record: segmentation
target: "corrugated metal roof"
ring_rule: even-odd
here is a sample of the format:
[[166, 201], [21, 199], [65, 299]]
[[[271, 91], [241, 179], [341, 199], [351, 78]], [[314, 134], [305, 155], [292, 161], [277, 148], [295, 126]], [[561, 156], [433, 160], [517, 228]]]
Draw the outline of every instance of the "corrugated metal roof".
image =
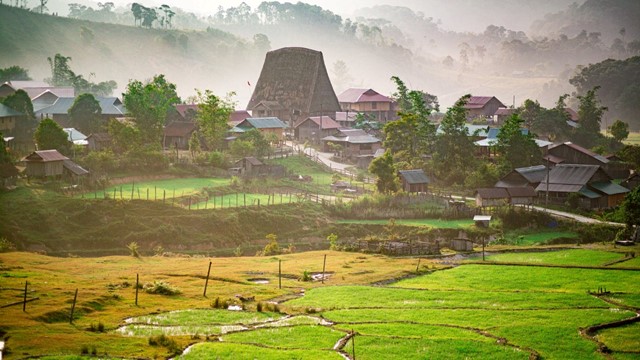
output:
[[[72, 97], [59, 97], [52, 105], [36, 110], [34, 114], [39, 115], [49, 114], [53, 115], [63, 115], [68, 114], [69, 109], [71, 108], [76, 98]], [[126, 114], [126, 110], [120, 100], [116, 97], [95, 97], [101, 107], [102, 115], [116, 115], [121, 116]]]
[[380, 140], [368, 134], [363, 135], [359, 135], [339, 136], [341, 137], [335, 136], [328, 136], [321, 139], [324, 141], [341, 142], [345, 142], [353, 144], [379, 143]]
[[630, 190], [620, 185], [610, 182], [594, 182], [589, 184], [589, 186], [598, 191], [603, 193], [607, 195], [613, 195], [626, 193], [630, 192]]
[[245, 127], [247, 126], [259, 129], [270, 128], [283, 128], [281, 129], [287, 128], [287, 125], [277, 117], [266, 117], [264, 118], [248, 118], [241, 122], [237, 127]]
[[[466, 128], [469, 135], [470, 136], [472, 136], [487, 137], [490, 127], [487, 125], [481, 125], [465, 124], [465, 128]], [[438, 126], [438, 128], [436, 132], [437, 135], [440, 135], [444, 132], [441, 130], [442, 126]]]
[[81, 140], [86, 140], [87, 136], [82, 133], [76, 129], [74, 128], [63, 128], [64, 131], [67, 132], [69, 141], [73, 142]]
[[584, 186], [577, 192], [584, 196], [591, 199], [596, 199], [602, 197], [602, 195], [592, 191], [585, 186]]
[[40, 150], [32, 153], [24, 158], [25, 161], [40, 161], [44, 162], [53, 161], [62, 161], [68, 159], [68, 158], [60, 153], [56, 150]]
[[493, 96], [471, 96], [465, 106], [465, 108], [470, 109], [475, 109], [484, 107], [488, 102], [495, 98], [500, 104], [502, 106], [498, 106], [502, 108], [506, 107], [503, 103]]
[[342, 126], [339, 124], [334, 120], [328, 116], [317, 116], [315, 117], [310, 117], [298, 123], [298, 124], [294, 126], [297, 127], [309, 120], [313, 122], [319, 127], [321, 126], [322, 129], [338, 129]]
[[546, 166], [542, 165], [538, 165], [536, 166], [526, 167], [520, 168], [516, 168], [515, 171], [525, 178], [529, 183], [538, 183], [544, 180], [547, 175], [547, 170]]
[[[553, 192], [570, 193], [577, 192], [584, 186], [577, 184], [578, 185], [570, 184], [555, 184], [551, 183], [548, 187], [548, 192]], [[547, 192], [547, 187], [546, 183], [541, 183], [536, 187], [535, 191], [540, 192]]]
[[[561, 164], [551, 169], [549, 173], [550, 183], [553, 184], [567, 184], [584, 185], [588, 183], [589, 181], [599, 169], [598, 165], [568, 164]], [[546, 182], [546, 179], [542, 180]]]
[[552, 150], [562, 146], [566, 146], [572, 149], [577, 151], [594, 158], [604, 164], [609, 163], [609, 160], [605, 157], [596, 153], [593, 152], [585, 148], [571, 142], [566, 142], [558, 144], [549, 147], [549, 151], [554, 151]]
[[89, 174], [89, 171], [85, 169], [71, 160], [70, 159], [66, 159], [63, 163], [64, 168], [68, 170], [74, 174], [80, 176], [84, 175]]
[[0, 117], [8, 117], [23, 116], [24, 114], [20, 112], [16, 111], [9, 107], [1, 103], [0, 104]]
[[404, 179], [407, 183], [412, 184], [429, 184], [430, 182], [429, 178], [426, 175], [423, 170], [419, 169], [412, 170], [402, 170], [398, 172]]
[[381, 94], [372, 89], [351, 88], [346, 90], [338, 96], [338, 101], [342, 103], [349, 103], [372, 102], [393, 102], [393, 100], [388, 97]]
[[507, 191], [511, 198], [512, 197], [533, 197], [537, 196], [535, 190], [531, 187], [527, 186], [525, 187], [517, 187], [507, 188]]
[[509, 198], [509, 194], [505, 188], [480, 188], [476, 190], [476, 192], [481, 198], [486, 199], [505, 199]]
[[495, 113], [494, 115], [507, 116], [512, 115], [515, 111], [515, 109], [511, 108], [498, 108]]
[[356, 117], [358, 113], [359, 112], [336, 112], [336, 120], [339, 121], [356, 121]]

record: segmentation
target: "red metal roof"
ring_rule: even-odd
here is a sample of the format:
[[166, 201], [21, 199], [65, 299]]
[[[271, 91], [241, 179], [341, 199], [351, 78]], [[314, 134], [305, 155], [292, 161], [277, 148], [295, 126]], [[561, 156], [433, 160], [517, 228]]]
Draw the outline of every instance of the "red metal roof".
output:
[[244, 110], [239, 110], [231, 113], [229, 118], [229, 122], [235, 124], [239, 123], [247, 118], [251, 118], [251, 114], [248, 111]]
[[198, 110], [198, 104], [178, 104], [174, 105], [175, 108], [182, 117], [185, 118], [187, 111], [191, 110], [197, 112]]
[[500, 103], [500, 107], [505, 108], [507, 107], [498, 100], [498, 99], [493, 96], [471, 96], [465, 106], [465, 108], [470, 109], [479, 109], [484, 107], [487, 103], [493, 99], [495, 99]]

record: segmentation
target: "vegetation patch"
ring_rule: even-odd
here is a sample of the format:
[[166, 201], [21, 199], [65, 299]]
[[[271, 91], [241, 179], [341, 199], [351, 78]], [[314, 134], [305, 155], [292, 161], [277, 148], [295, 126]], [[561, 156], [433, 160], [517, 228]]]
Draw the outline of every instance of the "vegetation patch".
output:
[[623, 258], [623, 254], [615, 252], [610, 252], [593, 250], [579, 249], [573, 249], [571, 250], [550, 251], [538, 252], [510, 253], [492, 254], [486, 257], [486, 260], [500, 262], [511, 262], [537, 264], [568, 265], [602, 266], [610, 262]]

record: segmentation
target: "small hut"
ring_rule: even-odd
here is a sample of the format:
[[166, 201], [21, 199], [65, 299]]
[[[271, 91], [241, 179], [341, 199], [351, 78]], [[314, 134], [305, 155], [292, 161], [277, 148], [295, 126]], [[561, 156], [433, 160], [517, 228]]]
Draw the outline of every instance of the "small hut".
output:
[[24, 158], [23, 160], [26, 164], [26, 174], [30, 177], [40, 177], [61, 176], [63, 173], [64, 165], [64, 161], [69, 159], [56, 150], [39, 150], [32, 153]]

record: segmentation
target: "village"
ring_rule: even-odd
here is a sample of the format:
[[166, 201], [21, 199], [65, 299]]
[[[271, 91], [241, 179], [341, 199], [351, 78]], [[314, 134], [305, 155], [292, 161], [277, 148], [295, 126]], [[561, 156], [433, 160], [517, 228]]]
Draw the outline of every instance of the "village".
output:
[[[608, 9], [639, 10], [627, 3], [602, 5], [593, 0], [571, 5], [517, 5], [483, 3], [474, 15], [493, 14], [481, 31], [451, 30], [418, 2], [357, 9], [352, 20], [314, 4], [265, 2], [253, 8], [246, 2], [202, 16], [168, 4], [64, 3], [70, 14], [58, 16], [58, 4], [42, 1], [32, 10], [24, 0], [0, 4], [0, 38], [7, 38], [0, 67], [0, 360], [189, 359], [498, 359], [636, 359], [640, 354], [640, 138], [636, 115], [638, 48], [636, 27], [617, 12], [620, 23], [604, 29], [590, 23], [571, 34], [566, 28], [595, 14], [612, 22]], [[511, 17], [529, 11], [545, 18], [531, 23], [532, 31], [506, 28], [493, 16], [497, 9]]]

